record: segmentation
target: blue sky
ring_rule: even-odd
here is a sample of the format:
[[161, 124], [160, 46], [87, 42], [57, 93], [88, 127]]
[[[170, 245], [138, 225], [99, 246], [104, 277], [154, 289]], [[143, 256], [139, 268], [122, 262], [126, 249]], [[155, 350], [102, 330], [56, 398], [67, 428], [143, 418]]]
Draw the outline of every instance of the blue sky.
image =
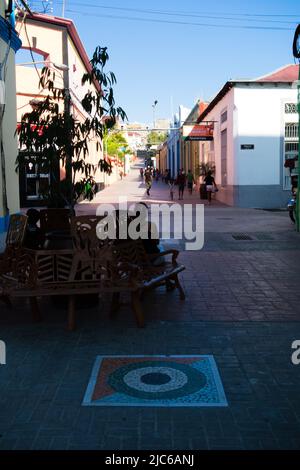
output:
[[[108, 68], [116, 74], [118, 82], [116, 89], [117, 104], [122, 106], [126, 110], [130, 121], [152, 122], [152, 105], [157, 99], [156, 118], [170, 118], [173, 103], [173, 112], [177, 111], [179, 103], [191, 108], [199, 97], [210, 100], [229, 78], [253, 78], [265, 74], [286, 64], [293, 63], [292, 44], [295, 28], [300, 19], [300, 4], [299, 0], [271, 1], [216, 0], [212, 2], [196, 0], [143, 0], [66, 0], [66, 9], [65, 16], [73, 20], [89, 55], [97, 45], [107, 46], [110, 56]], [[230, 27], [214, 27], [124, 19], [116, 17], [127, 17], [191, 23], [224, 24]], [[280, 30], [232, 28], [231, 25], [241, 25], [272, 28], [288, 28]], [[62, 10], [62, 0], [53, 0], [54, 14], [61, 16]], [[222, 15], [233, 19], [222, 20], [214, 18], [205, 18], [195, 15], [217, 16]], [[188, 16], [162, 15], [162, 10], [171, 13], [180, 13]], [[132, 10], [157, 10], [158, 14]], [[121, 10], [103, 7], [125, 8]], [[267, 16], [245, 16], [254, 14]], [[245, 15], [241, 20], [239, 14]]]

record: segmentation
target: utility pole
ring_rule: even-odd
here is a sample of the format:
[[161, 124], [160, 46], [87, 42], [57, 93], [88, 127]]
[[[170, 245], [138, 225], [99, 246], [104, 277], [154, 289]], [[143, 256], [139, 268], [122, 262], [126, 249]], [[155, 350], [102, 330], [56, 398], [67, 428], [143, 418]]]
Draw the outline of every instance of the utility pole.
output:
[[[66, 136], [66, 155], [65, 166], [66, 172], [67, 194], [67, 198], [69, 203], [72, 208], [73, 202], [73, 182], [72, 159], [72, 145], [70, 132], [71, 122], [71, 104], [70, 83], [69, 70], [68, 43], [68, 34], [65, 30], [62, 37], [63, 45], [63, 59], [65, 66], [63, 70], [64, 96], [64, 120]], [[64, 1], [64, 6], [65, 4], [65, 0]]]
[[66, 0], [62, 0], [62, 15], [63, 19], [65, 16], [65, 12]]

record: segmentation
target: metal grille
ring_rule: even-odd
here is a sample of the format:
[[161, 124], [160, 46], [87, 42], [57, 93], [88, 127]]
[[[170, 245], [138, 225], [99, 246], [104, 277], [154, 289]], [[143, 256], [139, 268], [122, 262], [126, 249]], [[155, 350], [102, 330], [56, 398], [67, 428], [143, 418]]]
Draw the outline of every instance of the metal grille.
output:
[[298, 138], [298, 127], [299, 129], [298, 123], [286, 123], [285, 126], [285, 137], [288, 138]]

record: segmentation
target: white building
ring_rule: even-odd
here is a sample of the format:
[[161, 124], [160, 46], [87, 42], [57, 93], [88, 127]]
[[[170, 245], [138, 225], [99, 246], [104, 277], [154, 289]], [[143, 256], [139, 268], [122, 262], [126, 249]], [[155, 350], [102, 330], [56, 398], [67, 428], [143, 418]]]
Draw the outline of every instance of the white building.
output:
[[[214, 136], [213, 142], [200, 143], [200, 161], [204, 162], [214, 160], [216, 168], [215, 177], [219, 190], [216, 198], [227, 204], [240, 207], [269, 208], [277, 208], [285, 205], [287, 201], [291, 187], [291, 179], [290, 170], [284, 166], [286, 159], [296, 157], [298, 153], [298, 134], [297, 93], [295, 82], [298, 78], [299, 65], [288, 65], [265, 76], [252, 80], [234, 80], [228, 81], [200, 116], [198, 121], [215, 121]], [[292, 172], [297, 172], [296, 167]]]

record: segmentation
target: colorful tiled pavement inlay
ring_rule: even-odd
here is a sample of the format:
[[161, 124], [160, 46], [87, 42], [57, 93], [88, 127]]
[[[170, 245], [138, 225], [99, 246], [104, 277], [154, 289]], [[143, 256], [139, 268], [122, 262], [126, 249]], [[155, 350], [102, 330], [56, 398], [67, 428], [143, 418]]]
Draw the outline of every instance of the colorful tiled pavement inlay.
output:
[[198, 356], [97, 356], [82, 405], [87, 406], [141, 406], [164, 407], [194, 407], [227, 406], [227, 402], [215, 360], [210, 354]]

